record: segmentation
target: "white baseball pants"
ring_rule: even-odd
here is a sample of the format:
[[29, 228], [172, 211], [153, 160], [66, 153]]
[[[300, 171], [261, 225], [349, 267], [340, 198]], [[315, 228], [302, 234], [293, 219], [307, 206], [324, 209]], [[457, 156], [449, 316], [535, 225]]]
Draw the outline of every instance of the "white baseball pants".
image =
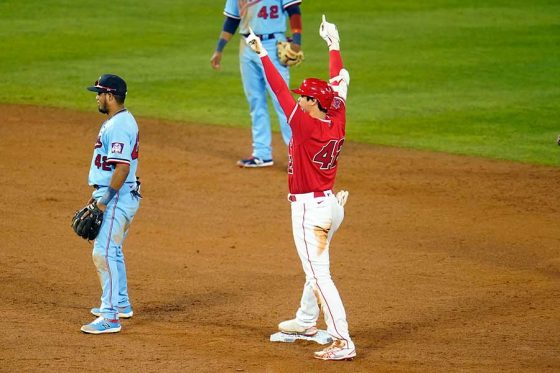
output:
[[330, 275], [329, 247], [332, 237], [341, 224], [344, 217], [344, 207], [339, 204], [333, 192], [327, 191], [323, 197], [315, 197], [314, 193], [290, 195], [292, 200], [296, 199], [291, 204], [293, 235], [297, 250], [302, 263], [306, 278], [300, 305], [296, 315], [297, 322], [304, 327], [310, 327], [315, 326], [319, 316], [319, 304], [322, 309], [327, 327], [327, 331], [333, 338], [345, 340], [349, 345], [353, 345], [349, 335], [345, 310], [339, 293]]

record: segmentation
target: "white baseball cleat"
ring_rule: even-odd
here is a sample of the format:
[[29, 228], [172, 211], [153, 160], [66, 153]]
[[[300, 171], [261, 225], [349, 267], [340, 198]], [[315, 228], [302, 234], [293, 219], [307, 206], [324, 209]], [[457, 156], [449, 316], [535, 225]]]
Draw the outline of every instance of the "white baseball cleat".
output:
[[307, 336], [312, 336], [318, 333], [316, 326], [314, 326], [307, 328], [299, 324], [295, 318], [291, 320], [284, 321], [279, 323], [278, 327], [281, 332], [288, 334], [295, 334]]
[[322, 360], [352, 360], [356, 356], [356, 352], [354, 344], [351, 341], [349, 345], [348, 342], [341, 340], [335, 340], [330, 346], [320, 351], [314, 353], [314, 358]]

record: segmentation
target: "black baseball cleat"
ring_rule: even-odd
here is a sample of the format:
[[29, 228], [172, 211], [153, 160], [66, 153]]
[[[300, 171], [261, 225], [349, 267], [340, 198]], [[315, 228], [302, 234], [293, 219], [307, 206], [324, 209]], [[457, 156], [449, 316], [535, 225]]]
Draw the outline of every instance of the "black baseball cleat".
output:
[[255, 168], [272, 166], [273, 165], [273, 161], [272, 159], [264, 160], [260, 158], [256, 157], [251, 157], [247, 159], [242, 159], [237, 162], [237, 166], [241, 167], [242, 168]]

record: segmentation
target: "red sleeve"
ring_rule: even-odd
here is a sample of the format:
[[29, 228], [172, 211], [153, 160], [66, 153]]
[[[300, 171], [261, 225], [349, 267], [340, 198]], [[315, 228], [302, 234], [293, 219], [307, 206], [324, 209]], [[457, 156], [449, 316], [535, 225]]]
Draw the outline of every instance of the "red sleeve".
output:
[[329, 53], [329, 62], [330, 78], [332, 78], [338, 75], [343, 67], [343, 64], [341, 55], [339, 50], [331, 50]]
[[268, 56], [263, 56], [261, 59], [267, 80], [278, 100], [287, 118], [289, 118], [297, 104], [290, 92], [288, 87]]
[[301, 14], [291, 14], [289, 18], [290, 22], [290, 26], [292, 31], [292, 33], [301, 33], [302, 31], [302, 27]]

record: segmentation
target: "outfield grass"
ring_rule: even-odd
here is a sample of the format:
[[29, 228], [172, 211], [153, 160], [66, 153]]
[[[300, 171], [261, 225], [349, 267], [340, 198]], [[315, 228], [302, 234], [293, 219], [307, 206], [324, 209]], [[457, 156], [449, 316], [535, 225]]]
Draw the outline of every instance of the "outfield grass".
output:
[[[350, 140], [552, 165], [559, 164], [560, 148], [555, 145], [560, 114], [560, 3], [556, 1], [436, 1], [303, 1], [305, 64], [292, 70], [293, 87], [306, 76], [327, 77], [327, 55], [325, 47], [317, 33], [321, 12], [337, 24], [341, 33], [343, 57], [352, 77], [349, 95], [347, 136]], [[222, 71], [214, 72], [208, 63], [223, 21], [223, 0], [197, 0], [121, 1], [112, 3], [52, 0], [0, 0], [0, 102], [37, 104], [90, 111], [95, 109], [94, 97], [83, 88], [103, 72], [113, 72], [123, 76], [129, 84], [128, 106], [136, 115], [223, 125], [250, 127], [248, 110], [241, 86], [238, 62], [238, 36], [226, 47]]]

